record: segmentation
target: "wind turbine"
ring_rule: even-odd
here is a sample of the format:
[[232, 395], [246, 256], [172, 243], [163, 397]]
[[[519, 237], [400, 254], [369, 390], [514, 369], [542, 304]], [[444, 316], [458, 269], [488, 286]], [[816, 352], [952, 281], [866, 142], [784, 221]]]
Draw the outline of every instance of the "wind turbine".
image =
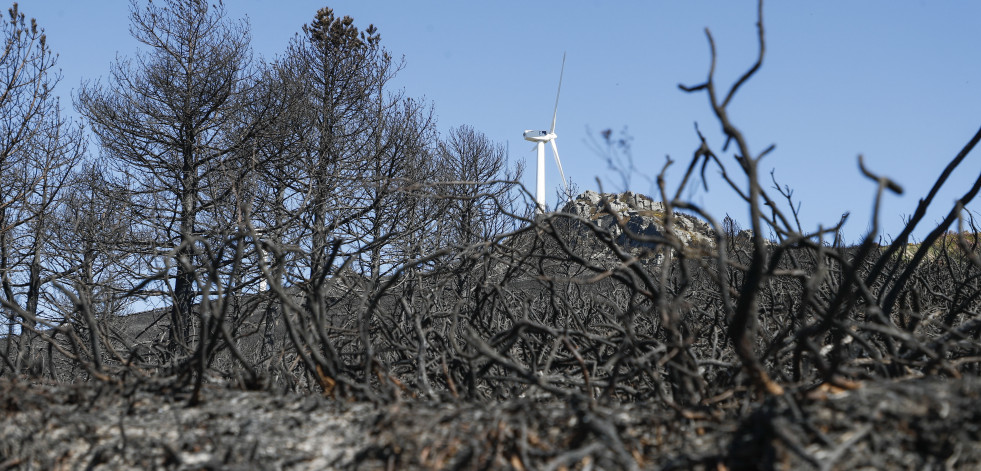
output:
[[562, 68], [560, 70], [560, 77], [551, 127], [549, 131], [537, 130], [525, 130], [523, 134], [524, 139], [536, 143], [537, 153], [537, 178], [536, 199], [537, 207], [536, 212], [540, 214], [544, 212], [546, 208], [545, 203], [545, 142], [550, 143], [553, 151], [554, 158], [567, 193], [569, 192], [568, 183], [564, 174], [555, 141], [557, 137], [555, 130], [559, 94], [561, 90], [562, 76], [564, 72], [565, 54], [563, 54]]

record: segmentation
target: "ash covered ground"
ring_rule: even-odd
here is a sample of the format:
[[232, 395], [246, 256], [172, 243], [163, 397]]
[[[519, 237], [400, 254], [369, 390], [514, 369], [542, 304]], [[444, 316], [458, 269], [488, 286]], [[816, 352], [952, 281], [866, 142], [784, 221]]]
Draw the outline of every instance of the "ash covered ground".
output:
[[316, 396], [207, 387], [200, 403], [190, 406], [188, 393], [164, 388], [32, 383], [4, 380], [0, 385], [0, 469], [674, 469], [975, 469], [981, 465], [981, 381], [975, 378], [948, 380], [922, 378], [900, 381], [856, 383], [849, 390], [827, 385], [771, 397], [754, 406], [748, 401], [726, 400], [711, 408], [671, 410], [634, 403], [617, 407], [527, 399], [488, 403], [439, 403], [409, 400], [383, 405], [339, 401]]

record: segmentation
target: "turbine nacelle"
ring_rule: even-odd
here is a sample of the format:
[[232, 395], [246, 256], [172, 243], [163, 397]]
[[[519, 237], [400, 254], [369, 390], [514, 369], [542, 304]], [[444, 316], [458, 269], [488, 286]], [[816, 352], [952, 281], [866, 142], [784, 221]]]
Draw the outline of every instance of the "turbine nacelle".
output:
[[523, 134], [524, 139], [533, 142], [547, 142], [556, 138], [558, 136], [553, 132], [551, 133], [547, 131], [539, 130], [525, 130]]

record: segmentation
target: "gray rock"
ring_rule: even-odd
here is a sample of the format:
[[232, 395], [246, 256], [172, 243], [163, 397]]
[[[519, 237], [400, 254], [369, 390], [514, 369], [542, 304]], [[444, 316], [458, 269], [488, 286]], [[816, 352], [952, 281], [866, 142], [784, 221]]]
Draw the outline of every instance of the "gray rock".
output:
[[715, 249], [715, 234], [710, 225], [704, 221], [691, 215], [675, 211], [672, 228], [668, 230], [665, 226], [666, 210], [664, 204], [645, 195], [630, 192], [618, 193], [599, 193], [589, 190], [577, 196], [563, 207], [562, 212], [574, 214], [591, 221], [598, 226], [609, 231], [620, 244], [635, 250], [653, 250], [675, 238], [685, 248], [695, 252], [702, 251], [709, 252]]

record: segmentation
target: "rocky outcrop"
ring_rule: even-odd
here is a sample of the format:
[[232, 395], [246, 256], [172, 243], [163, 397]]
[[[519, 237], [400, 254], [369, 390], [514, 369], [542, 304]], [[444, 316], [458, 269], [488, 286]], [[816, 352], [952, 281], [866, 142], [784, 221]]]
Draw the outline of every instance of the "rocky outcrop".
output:
[[710, 225], [704, 221], [688, 214], [674, 212], [673, 226], [670, 235], [665, 227], [666, 212], [663, 203], [656, 201], [645, 195], [630, 192], [618, 193], [598, 193], [594, 191], [586, 191], [577, 196], [563, 207], [562, 211], [580, 216], [609, 231], [620, 244], [636, 250], [655, 249], [666, 240], [677, 238], [685, 248], [695, 251], [712, 251], [715, 246], [715, 234]]

